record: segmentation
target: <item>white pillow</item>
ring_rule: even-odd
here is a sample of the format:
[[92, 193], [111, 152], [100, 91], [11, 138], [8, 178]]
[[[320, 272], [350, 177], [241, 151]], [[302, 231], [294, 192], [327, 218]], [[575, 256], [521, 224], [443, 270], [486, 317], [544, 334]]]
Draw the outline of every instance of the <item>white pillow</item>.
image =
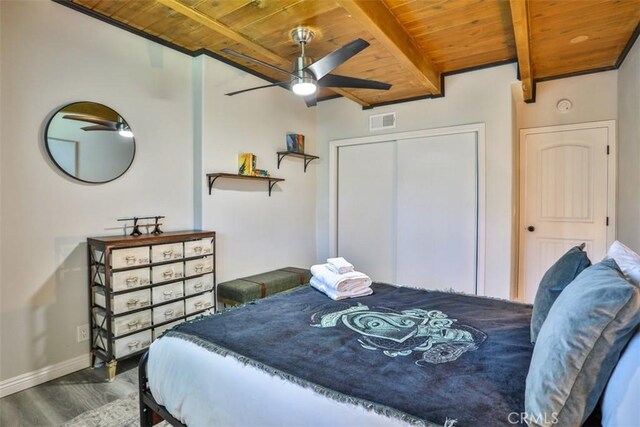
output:
[[640, 418], [640, 330], [639, 328], [622, 354], [610, 378], [605, 390], [602, 401], [602, 426], [607, 427], [633, 427], [637, 426]]
[[640, 285], [640, 256], [628, 247], [618, 241], [615, 241], [608, 250], [607, 255], [609, 258], [613, 258], [627, 278], [630, 281], [637, 286]]

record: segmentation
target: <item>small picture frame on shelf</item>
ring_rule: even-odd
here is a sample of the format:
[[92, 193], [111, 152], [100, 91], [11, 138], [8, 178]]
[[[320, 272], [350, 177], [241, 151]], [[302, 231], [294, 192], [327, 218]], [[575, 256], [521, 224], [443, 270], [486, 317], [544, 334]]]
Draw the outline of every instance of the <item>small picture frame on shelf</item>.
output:
[[287, 151], [292, 152], [300, 153], [304, 153], [304, 139], [305, 139], [304, 135], [300, 134], [291, 133], [287, 133], [286, 138]]

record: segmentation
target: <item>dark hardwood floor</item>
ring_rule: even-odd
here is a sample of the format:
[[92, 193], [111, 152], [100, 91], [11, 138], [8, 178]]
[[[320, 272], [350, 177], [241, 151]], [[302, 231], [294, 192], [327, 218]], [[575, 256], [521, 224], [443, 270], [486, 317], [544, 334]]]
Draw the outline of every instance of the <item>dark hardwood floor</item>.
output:
[[125, 397], [138, 390], [137, 370], [138, 356], [118, 363], [117, 375], [112, 383], [107, 382], [104, 366], [97, 368], [88, 368], [0, 399], [0, 427], [39, 427], [58, 426], [87, 411], [97, 408], [117, 399]]

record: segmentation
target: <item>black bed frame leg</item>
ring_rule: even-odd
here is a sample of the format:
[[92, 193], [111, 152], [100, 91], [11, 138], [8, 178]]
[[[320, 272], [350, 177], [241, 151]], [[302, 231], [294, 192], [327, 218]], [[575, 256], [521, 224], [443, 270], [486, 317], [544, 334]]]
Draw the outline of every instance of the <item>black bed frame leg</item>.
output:
[[143, 427], [152, 427], [153, 425], [153, 413], [149, 407], [147, 407], [141, 400], [140, 405], [140, 426]]
[[143, 427], [150, 427], [164, 420], [172, 426], [179, 427], [186, 427], [182, 422], [177, 419], [163, 406], [157, 403], [149, 390], [148, 379], [146, 370], [148, 357], [148, 350], [140, 360], [138, 367], [139, 393], [139, 401], [140, 425]]
[[139, 398], [140, 420], [140, 427], [153, 427], [153, 411], [148, 407], [144, 401], [143, 396], [144, 392], [147, 390], [148, 384], [147, 386], [146, 364], [147, 364], [148, 352], [146, 352], [142, 357], [139, 363], [138, 375], [139, 385]]

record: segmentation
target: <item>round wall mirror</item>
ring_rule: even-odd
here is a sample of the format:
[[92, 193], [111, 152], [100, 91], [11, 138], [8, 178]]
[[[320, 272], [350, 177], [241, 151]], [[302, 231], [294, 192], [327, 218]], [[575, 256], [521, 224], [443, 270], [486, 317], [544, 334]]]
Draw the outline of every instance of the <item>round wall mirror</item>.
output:
[[126, 172], [132, 163], [135, 155], [135, 141], [133, 133], [127, 122], [114, 110], [104, 105], [91, 102], [76, 102], [65, 106], [58, 110], [50, 119], [45, 130], [45, 146], [50, 157], [56, 166], [63, 172], [73, 178], [88, 183], [104, 183], [114, 180]]

